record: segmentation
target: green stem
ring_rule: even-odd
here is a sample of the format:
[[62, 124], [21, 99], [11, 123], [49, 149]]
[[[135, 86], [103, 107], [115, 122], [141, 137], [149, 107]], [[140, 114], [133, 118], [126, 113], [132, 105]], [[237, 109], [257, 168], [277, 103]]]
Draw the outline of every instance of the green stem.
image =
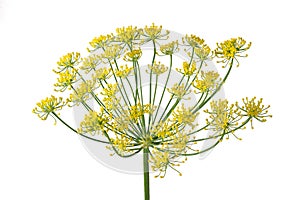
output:
[[150, 200], [150, 192], [149, 175], [149, 150], [148, 148], [144, 148], [143, 153], [143, 159], [144, 175], [144, 199], [146, 200]]

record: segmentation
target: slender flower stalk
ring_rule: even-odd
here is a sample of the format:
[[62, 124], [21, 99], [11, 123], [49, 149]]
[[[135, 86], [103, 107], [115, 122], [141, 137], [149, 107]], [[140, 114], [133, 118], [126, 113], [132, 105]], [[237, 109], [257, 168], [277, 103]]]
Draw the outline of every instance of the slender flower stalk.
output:
[[[209, 151], [231, 136], [241, 141], [238, 131], [246, 128], [249, 122], [253, 129], [253, 121], [266, 122], [268, 118], [273, 117], [269, 113], [270, 106], [263, 105], [262, 99], [244, 97], [241, 103], [230, 104], [226, 99], [212, 100], [228, 79], [234, 67], [240, 65], [240, 58], [249, 56], [245, 53], [251, 46], [251, 42], [247, 43], [242, 37], [233, 38], [217, 44], [216, 50], [212, 50], [205, 42], [205, 40], [195, 35], [187, 35], [172, 41], [168, 41], [170, 32], [154, 24], [140, 28], [132, 26], [117, 28], [116, 32], [98, 36], [91, 41], [88, 51], [93, 53], [83, 59], [78, 52], [71, 52], [61, 57], [57, 63], [57, 68], [53, 70], [58, 76], [57, 81], [54, 85], [54, 91], [68, 98], [58, 97], [52, 95], [38, 102], [32, 112], [38, 115], [39, 119], [46, 120], [50, 115], [55, 122], [59, 121], [73, 132], [87, 139], [107, 145], [108, 154], [125, 158], [131, 157], [143, 152], [144, 200], [150, 200], [150, 172], [155, 172], [155, 177], [164, 178], [169, 170], [172, 170], [180, 175], [179, 166], [187, 162], [187, 157], [200, 154]], [[70, 107], [77, 106], [84, 106], [86, 113], [79, 127], [73, 128], [58, 114], [66, 105]], [[215, 70], [206, 70], [205, 66], [208, 61], [217, 61], [226, 70], [224, 78]], [[174, 57], [183, 46], [188, 59], [179, 64], [174, 62]], [[147, 43], [151, 44], [153, 52], [149, 59], [143, 47]], [[203, 149], [198, 143], [209, 140], [214, 140], [213, 144]], [[180, 80], [174, 83], [172, 79], [174, 73], [181, 75]], [[151, 80], [148, 84], [148, 91], [144, 89], [143, 80]], [[146, 70], [141, 64], [141, 60], [148, 60]], [[89, 101], [97, 102], [97, 108], [90, 106]], [[199, 118], [206, 118], [205, 123], [200, 123]], [[191, 95], [197, 96], [194, 103], [191, 99]], [[191, 101], [193, 106], [187, 106], [186, 101]], [[101, 135], [104, 139], [96, 139], [96, 135]], [[163, 83], [160, 90], [159, 83]]]

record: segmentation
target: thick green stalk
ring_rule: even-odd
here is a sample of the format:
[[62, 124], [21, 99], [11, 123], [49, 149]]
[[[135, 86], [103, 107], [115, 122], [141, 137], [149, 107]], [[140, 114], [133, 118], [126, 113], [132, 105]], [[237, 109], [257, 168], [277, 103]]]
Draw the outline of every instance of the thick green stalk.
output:
[[148, 148], [144, 148], [143, 153], [143, 159], [144, 175], [144, 199], [146, 200], [150, 200], [150, 192], [149, 175], [149, 150]]

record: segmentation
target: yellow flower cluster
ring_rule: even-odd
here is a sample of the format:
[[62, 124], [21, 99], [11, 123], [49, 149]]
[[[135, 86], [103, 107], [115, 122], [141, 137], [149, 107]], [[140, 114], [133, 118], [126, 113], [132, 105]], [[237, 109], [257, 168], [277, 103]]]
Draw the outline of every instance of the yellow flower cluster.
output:
[[143, 35], [146, 37], [145, 42], [151, 41], [151, 40], [153, 41], [165, 38], [170, 33], [167, 29], [164, 34], [163, 32], [162, 34], [162, 26], [156, 26], [153, 22], [152, 25], [148, 27], [149, 26], [145, 26], [143, 30]]
[[46, 120], [51, 113], [54, 112], [61, 110], [66, 104], [68, 102], [63, 101], [63, 98], [61, 97], [58, 98], [52, 95], [50, 96], [52, 97], [48, 97], [44, 99], [37, 103], [35, 108], [31, 111], [35, 114], [37, 114], [40, 119], [45, 120]]
[[176, 134], [171, 135], [170, 140], [168, 143], [169, 146], [172, 151], [177, 155], [181, 153], [186, 152], [187, 148], [187, 144], [189, 140], [189, 137], [186, 132], [182, 131], [178, 131], [178, 129], [177, 127]]
[[148, 67], [154, 74], [158, 75], [162, 74], [168, 70], [168, 67], [163, 64], [160, 63], [162, 62], [156, 62], [156, 61], [152, 64], [154, 65], [148, 65]]
[[182, 39], [183, 43], [186, 44], [186, 43], [191, 47], [193, 48], [200, 47], [204, 44], [204, 39], [202, 39], [199, 37], [195, 35], [191, 34], [192, 35], [187, 35], [183, 38]]
[[107, 87], [105, 88], [103, 88], [102, 92], [99, 93], [109, 98], [115, 97], [116, 94], [119, 90], [116, 83], [114, 84], [107, 84]]
[[171, 55], [177, 52], [178, 50], [179, 52], [178, 44], [178, 40], [174, 41], [171, 42], [160, 46], [160, 51], [163, 53], [161, 54], [167, 55]]
[[117, 94], [119, 91], [118, 85], [116, 83], [114, 84], [109, 84], [111, 83], [107, 84], [107, 87], [103, 88], [103, 90], [99, 93], [104, 96], [103, 100], [102, 100], [106, 109], [112, 111], [110, 110], [115, 110], [119, 108], [120, 104], [120, 98], [117, 97]]
[[119, 67], [120, 68], [116, 70], [115, 73], [116, 76], [121, 78], [125, 78], [132, 72], [133, 68], [134, 67], [128, 67], [127, 65], [123, 66], [123, 65]]
[[199, 113], [193, 113], [191, 109], [184, 106], [184, 104], [181, 104], [183, 105], [177, 107], [172, 113], [172, 117], [173, 117], [172, 121], [176, 122], [185, 126], [187, 125], [192, 127], [193, 128], [198, 124], [194, 124], [195, 120]]
[[[173, 94], [176, 98], [181, 99], [185, 99], [183, 98], [186, 94], [187, 96], [191, 91], [185, 89], [185, 85], [184, 84], [178, 85], [180, 84], [176, 83], [170, 88], [167, 88], [167, 91], [172, 94], [173, 97]], [[186, 98], [187, 100], [190, 98]]]
[[[273, 116], [268, 114], [268, 110], [270, 107], [270, 105], [266, 106], [262, 104], [263, 99], [261, 98], [258, 100], [256, 100], [256, 97], [254, 97], [249, 100], [248, 96], [247, 98], [243, 98], [242, 100], [244, 104], [242, 107], [239, 107], [237, 103], [237, 106], [246, 114], [242, 114], [242, 116], [250, 116], [248, 117], [254, 118], [260, 121], [261, 122], [266, 122], [266, 118], [268, 117], [272, 117]], [[251, 120], [251, 127], [253, 128], [252, 122], [252, 118]]]
[[132, 141], [131, 137], [130, 139], [126, 134], [120, 134], [122, 135], [115, 134], [115, 138], [111, 138], [111, 142], [112, 144], [116, 149], [119, 153], [119, 154], [124, 155], [126, 153], [127, 153], [131, 152], [130, 147], [132, 147], [133, 146]]
[[201, 60], [199, 61], [205, 61], [205, 60], [209, 59], [211, 51], [210, 47], [208, 45], [204, 44], [202, 44], [201, 47], [196, 47], [194, 51], [196, 56]]
[[[193, 83], [193, 85], [197, 90], [196, 89], [195, 93], [213, 92], [212, 91], [217, 88], [221, 80], [221, 78], [219, 78], [219, 74], [217, 72], [213, 71], [206, 71], [208, 72], [201, 71], [201, 75], [199, 79], [198, 77]], [[198, 89], [199, 91], [199, 92], [197, 91]]]
[[135, 104], [137, 105], [133, 105], [128, 108], [128, 112], [127, 117], [128, 115], [129, 119], [134, 121], [135, 122], [141, 117], [145, 114], [149, 114], [154, 112], [156, 108], [156, 107], [150, 104], [141, 105], [140, 103]]
[[217, 43], [217, 48], [214, 52], [215, 56], [222, 59], [223, 60], [219, 61], [225, 63], [237, 57], [244, 57], [248, 55], [246, 54], [241, 54], [250, 48], [251, 46], [251, 42], [249, 42], [246, 46], [246, 42], [243, 38], [239, 37], [237, 38], [232, 38], [221, 43]]
[[183, 61], [182, 68], [176, 68], [177, 71], [187, 76], [190, 76], [194, 74], [197, 68], [196, 67], [196, 62], [193, 61], [190, 65], [189, 63], [185, 61], [184, 63]]
[[92, 76], [92, 77], [94, 80], [98, 80], [100, 81], [105, 80], [110, 78], [112, 74], [111, 73], [111, 69], [110, 69], [106, 67], [102, 67], [98, 69], [97, 69]]
[[82, 65], [81, 63], [80, 69], [85, 71], [86, 74], [93, 70], [95, 71], [97, 66], [101, 63], [101, 57], [98, 55], [93, 54], [93, 55], [88, 56], [87, 58], [83, 58], [82, 61]]
[[[154, 176], [157, 177], [155, 178], [159, 177], [163, 178], [165, 175], [166, 170], [169, 164], [169, 158], [170, 156], [168, 151], [161, 151], [154, 149], [152, 152], [152, 156], [150, 158], [151, 167], [153, 171], [158, 171], [160, 175]], [[161, 177], [160, 174], [163, 173], [164, 173]]]
[[209, 129], [213, 131], [215, 135], [224, 134], [232, 130], [237, 127], [241, 118], [239, 110], [236, 108], [234, 108], [234, 105], [228, 105], [228, 101], [219, 99], [218, 101], [212, 101], [210, 104], [211, 110], [209, 111], [207, 110], [203, 111], [209, 114], [210, 114], [209, 119], [207, 119], [207, 123], [209, 124]]
[[117, 110], [120, 106], [120, 98], [115, 97], [117, 96], [113, 96], [109, 97], [107, 96], [105, 97], [104, 97], [102, 101], [106, 109], [110, 111], [113, 110]]
[[173, 134], [172, 132], [174, 129], [176, 125], [177, 124], [170, 124], [169, 120], [168, 120], [164, 122], [162, 122], [162, 121], [157, 124], [151, 127], [150, 132], [152, 136], [156, 136], [156, 137], [164, 139], [165, 138], [172, 135]]
[[90, 98], [90, 94], [99, 86], [97, 86], [95, 81], [93, 80], [88, 80], [84, 82], [81, 82], [77, 88], [75, 88], [74, 92], [70, 94], [69, 101], [74, 103], [72, 104], [78, 106], [79, 104], [84, 102], [88, 100]]
[[124, 132], [124, 131], [128, 130], [130, 122], [130, 120], [128, 119], [129, 118], [123, 115], [122, 115], [118, 117], [115, 117], [113, 121], [112, 122], [112, 126], [113, 130], [116, 130], [120, 132]]
[[116, 30], [116, 34], [117, 34], [115, 39], [117, 40], [115, 41], [121, 42], [126, 44], [131, 45], [134, 40], [138, 40], [140, 38], [140, 34], [142, 30], [132, 26], [128, 26], [128, 27], [117, 28]]
[[108, 35], [100, 35], [99, 37], [95, 37], [90, 43], [89, 42], [90, 46], [94, 49], [90, 50], [89, 48], [87, 49], [88, 51], [89, 52], [97, 50], [97, 49], [106, 47], [111, 41], [113, 39], [113, 35], [111, 34]]
[[73, 53], [69, 53], [61, 57], [59, 61], [57, 63], [58, 67], [58, 71], [54, 70], [52, 70], [56, 73], [59, 73], [69, 68], [73, 68], [74, 66], [78, 65], [78, 64], [80, 60], [80, 53], [76, 52], [77, 53], [71, 52]]
[[108, 61], [109, 61], [119, 58], [120, 54], [121, 56], [122, 47], [120, 45], [114, 44], [115, 45], [107, 46], [104, 51], [101, 55], [100, 55], [103, 62], [106, 63]]
[[87, 133], [93, 135], [102, 133], [102, 131], [106, 130], [107, 124], [108, 123], [110, 119], [108, 115], [104, 113], [104, 109], [102, 108], [101, 107], [99, 112], [93, 111], [89, 111], [89, 113], [85, 115], [84, 120], [80, 123], [80, 127], [79, 127], [77, 132], [80, 134], [85, 134]]
[[57, 83], [54, 84], [55, 88], [56, 87], [58, 88], [53, 90], [58, 91], [62, 92], [66, 90], [67, 89], [71, 89], [72, 84], [76, 82], [76, 71], [77, 70], [71, 69], [59, 73], [59, 78], [57, 78]]
[[140, 49], [135, 49], [131, 51], [126, 53], [123, 59], [124, 61], [131, 62], [136, 62], [142, 55], [142, 50]]

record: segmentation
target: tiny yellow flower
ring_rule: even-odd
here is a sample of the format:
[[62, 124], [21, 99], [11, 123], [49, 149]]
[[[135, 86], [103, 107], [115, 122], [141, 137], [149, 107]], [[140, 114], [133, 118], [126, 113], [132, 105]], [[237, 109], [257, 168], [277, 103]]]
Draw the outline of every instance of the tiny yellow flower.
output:
[[74, 103], [73, 104], [69, 106], [76, 105], [78, 106], [81, 103], [86, 101], [91, 98], [91, 93], [99, 86], [97, 86], [95, 81], [93, 80], [88, 80], [85, 82], [81, 82], [77, 88], [75, 88], [74, 92], [70, 94], [69, 101], [70, 102]]
[[74, 66], [78, 65], [78, 64], [80, 60], [80, 53], [76, 52], [77, 53], [71, 52], [73, 53], [69, 53], [61, 57], [59, 61], [57, 63], [58, 67], [58, 71], [54, 70], [52, 70], [56, 73], [59, 73], [66, 70], [66, 69], [70, 68], [74, 68]]
[[93, 111], [89, 111], [89, 113], [85, 115], [84, 119], [80, 124], [80, 128], [78, 128], [78, 133], [83, 134], [87, 133], [93, 135], [102, 133], [103, 130], [106, 130], [105, 126], [106, 127], [110, 119], [108, 115], [106, 114], [105, 113], [103, 108], [101, 107], [99, 112]]
[[141, 105], [140, 103], [135, 104], [137, 105], [133, 105], [128, 108], [128, 113], [127, 115], [129, 119], [135, 121], [133, 122], [137, 122], [137, 120], [145, 114], [148, 114], [153, 113], [156, 108], [156, 107], [150, 104]]
[[160, 174], [154, 177], [158, 177], [161, 173], [164, 173], [164, 175], [160, 176], [162, 179], [165, 175], [165, 172], [169, 164], [169, 152], [167, 151], [161, 151], [154, 149], [152, 152], [150, 159], [151, 167], [153, 171], [158, 171], [159, 173]]
[[187, 76], [190, 76], [194, 74], [197, 68], [196, 67], [196, 63], [193, 61], [191, 64], [191, 66], [188, 62], [184, 61], [182, 67], [183, 68], [176, 68], [177, 71]]
[[156, 137], [161, 138], [163, 139], [167, 137], [172, 135], [173, 134], [172, 131], [174, 129], [172, 125], [173, 124], [170, 124], [169, 120], [164, 121], [166, 122], [162, 122], [162, 121], [155, 125], [154, 124], [150, 130], [151, 135], [154, 136], [158, 136]]
[[210, 47], [208, 45], [204, 44], [200, 47], [196, 47], [195, 50], [195, 54], [201, 61], [205, 61], [205, 60], [209, 59], [209, 58], [211, 51]]
[[88, 53], [89, 52], [97, 50], [97, 49], [106, 47], [113, 39], [113, 35], [111, 34], [107, 35], [101, 35], [98, 37], [96, 37], [89, 43], [90, 45], [93, 49], [91, 51], [88, 47], [87, 51], [88, 49]]
[[134, 67], [128, 67], [127, 65], [123, 66], [124, 65], [120, 66], [118, 70], [115, 71], [115, 75], [118, 77], [123, 78], [125, 78], [132, 72], [133, 68]]
[[117, 83], [113, 84], [107, 84], [107, 87], [103, 88], [102, 92], [100, 92], [100, 94], [109, 98], [115, 97], [116, 94], [119, 90], [117, 84]]
[[187, 146], [188, 140], [189, 142], [189, 137], [186, 132], [182, 131], [178, 131], [178, 127], [176, 131], [170, 138], [171, 141], [169, 143], [170, 149], [176, 153], [177, 154], [181, 153], [186, 152]]
[[202, 39], [199, 37], [195, 35], [191, 34], [192, 35], [187, 35], [183, 38], [182, 39], [183, 43], [186, 44], [186, 43], [193, 48], [200, 47], [204, 44], [204, 39]]
[[71, 89], [72, 84], [76, 82], [76, 70], [72, 69], [71, 70], [67, 70], [59, 73], [59, 78], [57, 78], [57, 83], [54, 84], [55, 88], [56, 87], [58, 88], [53, 90], [63, 92], [67, 89]]
[[116, 96], [109, 97], [105, 96], [107, 97], [104, 97], [102, 101], [106, 109], [110, 111], [113, 110], [118, 110], [120, 107], [120, 98], [114, 97]]
[[160, 63], [162, 62], [156, 62], [156, 60], [153, 64], [153, 67], [152, 65], [148, 65], [148, 67], [154, 74], [158, 75], [162, 74], [168, 70], [168, 67], [163, 64]]
[[132, 147], [133, 146], [132, 141], [132, 139], [125, 134], [120, 134], [122, 135], [115, 134], [115, 138], [111, 138], [111, 142], [112, 144], [121, 155], [126, 155], [124, 154], [129, 153], [131, 152], [130, 147]]
[[117, 28], [116, 31], [116, 36], [115, 40], [119, 42], [121, 42], [130, 45], [136, 40], [138, 40], [140, 38], [140, 34], [142, 30], [132, 26], [128, 26], [128, 27]]
[[180, 124], [187, 125], [191, 126], [193, 128], [198, 124], [194, 124], [195, 120], [199, 113], [193, 113], [191, 109], [184, 106], [184, 104], [181, 104], [183, 105], [177, 107], [172, 113], [172, 121]]
[[106, 67], [102, 67], [98, 69], [97, 69], [92, 76], [92, 77], [94, 80], [98, 80], [100, 81], [108, 79], [112, 76], [111, 69]]
[[101, 57], [98, 55], [91, 55], [86, 58], [83, 58], [82, 61], [82, 65], [81, 63], [80, 69], [85, 71], [86, 74], [93, 70], [96, 70], [96, 68], [101, 62]]
[[[209, 125], [209, 129], [213, 131], [215, 135], [223, 134], [224, 132], [226, 133], [238, 127], [239, 122], [241, 119], [240, 113], [237, 108], [234, 108], [234, 105], [228, 105], [228, 101], [219, 99], [218, 101], [212, 101], [210, 104], [211, 110], [205, 110], [206, 113], [210, 114], [209, 119], [206, 120]], [[237, 138], [233, 133], [233, 132], [231, 133]]]
[[[190, 90], [186, 90], [185, 87], [185, 85], [184, 84], [178, 85], [178, 83], [175, 83], [171, 88], [167, 88], [167, 91], [173, 95], [171, 96], [174, 96], [179, 99], [185, 99], [183, 98], [186, 94], [187, 95], [191, 92]], [[186, 98], [186, 100], [187, 100], [191, 98]]]
[[121, 54], [122, 48], [120, 45], [115, 45], [117, 44], [111, 46], [107, 46], [102, 54], [100, 55], [103, 62], [106, 63], [108, 61], [109, 61], [119, 58]]
[[251, 42], [249, 42], [246, 46], [246, 42], [243, 38], [240, 37], [236, 38], [232, 38], [221, 43], [217, 43], [217, 48], [214, 52], [215, 56], [222, 59], [222, 60], [218, 62], [221, 62], [225, 63], [237, 57], [245, 57], [248, 55], [246, 54], [242, 54], [251, 47]]
[[112, 126], [113, 130], [115, 130], [119, 132], [123, 132], [128, 130], [130, 122], [130, 120], [124, 115], [120, 115], [122, 116], [116, 117], [114, 118], [112, 122]]
[[[211, 92], [213, 91], [217, 88], [221, 80], [221, 78], [219, 78], [219, 74], [217, 72], [213, 71], [206, 71], [208, 72], [201, 71], [201, 75], [199, 79], [198, 77], [193, 83], [193, 85], [197, 90], [194, 92], [197, 93]], [[197, 91], [198, 89], [199, 91], [199, 92]]]
[[151, 41], [160, 40], [166, 38], [168, 37], [166, 36], [168, 36], [170, 32], [167, 29], [163, 34], [162, 27], [163, 26], [156, 26], [153, 22], [152, 25], [148, 27], [149, 26], [145, 26], [143, 32], [143, 34], [146, 38], [144, 40], [145, 43]]
[[[268, 114], [268, 110], [270, 107], [270, 105], [266, 106], [262, 104], [263, 99], [261, 97], [258, 101], [254, 96], [250, 101], [248, 97], [244, 98], [242, 99], [242, 100], [244, 104], [242, 107], [239, 107], [237, 103], [237, 106], [245, 113], [240, 115], [245, 116], [246, 116], [257, 119], [257, 120], [261, 122], [265, 122], [267, 121], [266, 118], [271, 117], [273, 116]], [[251, 127], [253, 128], [252, 122], [252, 118], [251, 121]]]
[[165, 55], [171, 55], [179, 51], [178, 44], [178, 40], [174, 41], [173, 41], [167, 44], [161, 45], [160, 47], [160, 51]]
[[52, 95], [50, 96], [52, 97], [48, 97], [44, 99], [37, 103], [35, 108], [31, 111], [36, 114], [37, 114], [40, 119], [45, 120], [46, 120], [51, 113], [61, 110], [66, 104], [68, 102], [63, 101], [63, 98], [61, 97], [58, 98]]
[[131, 51], [126, 53], [123, 59], [124, 61], [131, 62], [136, 62], [142, 55], [142, 50], [140, 49], [135, 49]]

